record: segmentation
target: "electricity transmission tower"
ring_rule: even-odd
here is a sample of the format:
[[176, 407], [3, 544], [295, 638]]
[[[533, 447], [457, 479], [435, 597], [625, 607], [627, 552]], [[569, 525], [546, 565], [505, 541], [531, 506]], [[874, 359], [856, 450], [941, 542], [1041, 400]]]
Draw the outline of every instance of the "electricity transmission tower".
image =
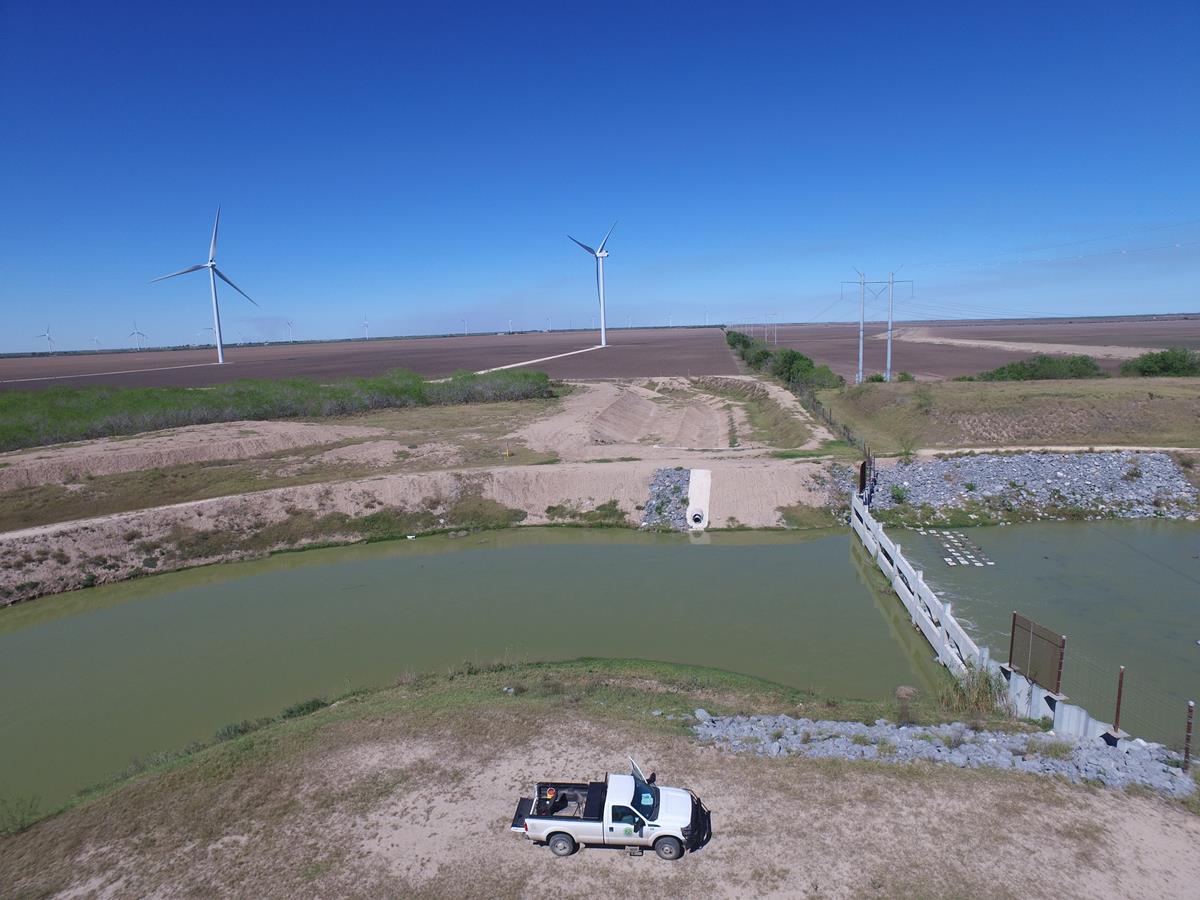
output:
[[885, 381], [891, 382], [893, 327], [893, 306], [894, 284], [899, 283], [913, 284], [911, 280], [896, 282], [893, 273], [889, 273], [888, 281], [868, 281], [864, 273], [855, 269], [860, 277], [855, 281], [841, 281], [843, 293], [846, 285], [858, 285], [860, 297], [860, 308], [858, 342], [858, 357], [855, 384], [861, 384], [864, 379], [864, 349], [866, 293], [869, 288], [875, 300], [886, 288], [888, 292], [887, 362], [886, 366]]

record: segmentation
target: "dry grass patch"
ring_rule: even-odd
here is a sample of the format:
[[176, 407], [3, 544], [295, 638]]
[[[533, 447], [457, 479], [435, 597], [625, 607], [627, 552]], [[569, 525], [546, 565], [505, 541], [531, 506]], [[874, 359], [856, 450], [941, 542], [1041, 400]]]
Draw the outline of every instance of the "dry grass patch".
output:
[[1200, 379], [1152, 378], [1088, 380], [1090, 381], [893, 383], [869, 384], [819, 394], [837, 420], [847, 423], [879, 453], [902, 453], [921, 448], [1023, 445], [1107, 445], [1200, 447]]

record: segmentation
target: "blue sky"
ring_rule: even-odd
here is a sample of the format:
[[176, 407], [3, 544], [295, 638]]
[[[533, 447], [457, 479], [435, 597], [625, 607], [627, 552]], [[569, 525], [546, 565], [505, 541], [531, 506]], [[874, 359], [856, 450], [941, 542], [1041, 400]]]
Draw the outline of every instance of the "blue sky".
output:
[[227, 288], [221, 296], [227, 338], [279, 339], [290, 317], [300, 338], [357, 336], [365, 314], [375, 335], [499, 329], [589, 324], [596, 308], [592, 263], [564, 234], [594, 243], [617, 218], [606, 275], [610, 325], [713, 321], [851, 319], [856, 303], [839, 300], [839, 283], [861, 268], [874, 279], [894, 269], [917, 284], [896, 307], [901, 318], [1193, 311], [1200, 307], [1200, 115], [1199, 7], [1193, 2], [1128, 4], [879, 4], [848, 12], [802, 4], [394, 4], [198, 4], [77, 4], [8, 0], [0, 5], [0, 168], [4, 200], [0, 226], [0, 352], [40, 349], [33, 336], [50, 324], [58, 347], [123, 346], [134, 319], [155, 344], [187, 343], [211, 321], [204, 273], [150, 286], [149, 278], [204, 260], [215, 207], [224, 205], [218, 264], [263, 307], [256, 310]]

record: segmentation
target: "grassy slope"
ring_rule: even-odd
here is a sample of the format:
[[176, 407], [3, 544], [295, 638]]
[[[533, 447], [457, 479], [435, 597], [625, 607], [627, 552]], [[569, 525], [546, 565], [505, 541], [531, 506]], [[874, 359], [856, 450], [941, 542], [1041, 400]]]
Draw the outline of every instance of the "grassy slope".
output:
[[[352, 479], [391, 472], [416, 472], [441, 466], [435, 461], [397, 459], [394, 464], [383, 466], [310, 462], [313, 458], [333, 448], [359, 443], [363, 438], [305, 447], [253, 459], [203, 462], [86, 478], [72, 490], [56, 483], [0, 492], [0, 532], [82, 518], [282, 487]], [[559, 398], [378, 410], [357, 415], [321, 420], [326, 424], [382, 428], [376, 439], [396, 441], [414, 447], [432, 442], [452, 448], [454, 468], [555, 463], [554, 454], [536, 453], [517, 442], [501, 439], [515, 428], [558, 408]]]
[[1022, 445], [1066, 445], [1083, 447], [1110, 444], [1144, 446], [1200, 447], [1200, 379], [1160, 378], [981, 383], [961, 382], [869, 384], [838, 391], [822, 392], [821, 397], [836, 417], [862, 435], [877, 453], [901, 453], [923, 448]]
[[[442, 675], [403, 673], [392, 688], [354, 691], [344, 697], [312, 704], [321, 711], [297, 718], [286, 711], [274, 719], [223, 726], [210, 742], [136, 761], [128, 771], [81, 794], [54, 814], [61, 815], [79, 807], [90, 807], [126, 790], [140, 790], [151, 784], [179, 783], [214, 770], [224, 771], [262, 763], [285, 763], [294, 755], [307, 752], [324, 739], [322, 732], [333, 730], [343, 735], [382, 716], [401, 716], [413, 727], [448, 727], [447, 718], [519, 703], [520, 716], [546, 716], [567, 708], [602, 721], [636, 721], [647, 729], [686, 734], [686, 726], [665, 716], [689, 714], [700, 705], [717, 715], [807, 710], [809, 717], [869, 723], [896, 715], [893, 702], [826, 696], [723, 670], [653, 661], [586, 658], [567, 662], [476, 665], [469, 662]], [[944, 706], [939, 697], [922, 695], [913, 701], [909, 715], [914, 724], [934, 724], [961, 716], [958, 710]], [[650, 708], [662, 710], [664, 716], [644, 719]], [[510, 699], [501, 690], [514, 685], [518, 694]], [[232, 740], [221, 740], [221, 735], [242, 731]]]

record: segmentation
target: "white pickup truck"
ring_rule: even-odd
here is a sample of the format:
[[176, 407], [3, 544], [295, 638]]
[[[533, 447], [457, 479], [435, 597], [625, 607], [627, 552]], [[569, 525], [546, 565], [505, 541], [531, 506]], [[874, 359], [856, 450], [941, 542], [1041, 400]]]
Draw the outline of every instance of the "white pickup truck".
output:
[[704, 845], [711, 838], [711, 815], [691, 790], [656, 786], [654, 773], [647, 779], [633, 759], [631, 775], [608, 774], [606, 781], [589, 783], [541, 782], [536, 784], [534, 797], [521, 797], [510, 829], [539, 844], [547, 845], [556, 856], [569, 856], [582, 845], [622, 847], [638, 856], [649, 846], [663, 859], [673, 860]]

